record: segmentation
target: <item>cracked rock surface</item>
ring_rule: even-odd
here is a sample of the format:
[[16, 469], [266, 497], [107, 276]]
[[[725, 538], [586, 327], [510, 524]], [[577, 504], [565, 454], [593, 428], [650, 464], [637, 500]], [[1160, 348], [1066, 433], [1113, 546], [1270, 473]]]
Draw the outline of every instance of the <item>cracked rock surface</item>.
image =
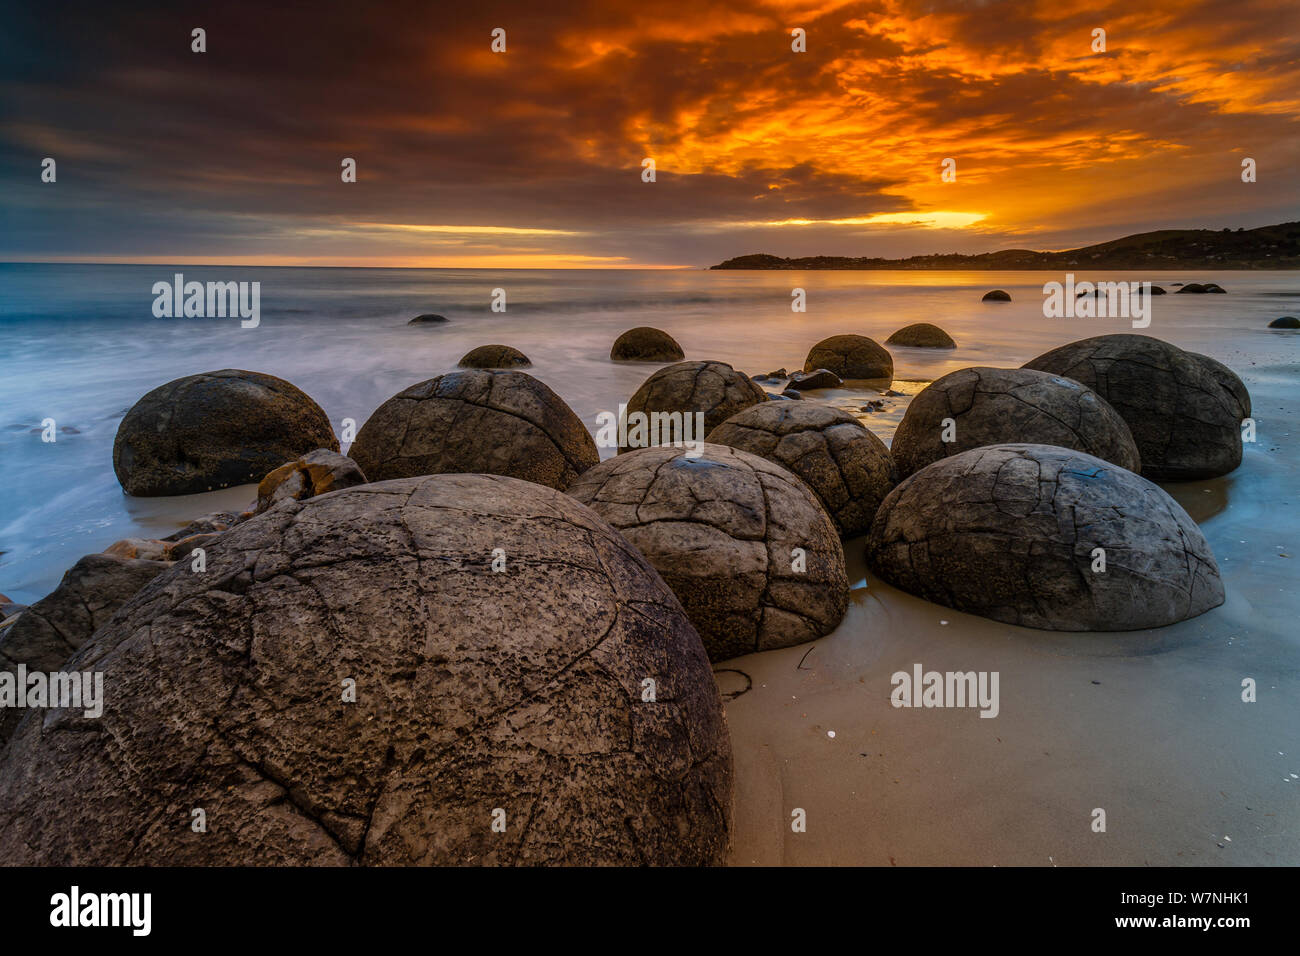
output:
[[[1008, 444], [975, 449], [935, 462], [900, 483], [878, 510], [868, 543], [867, 559], [875, 574], [900, 589], [951, 608], [1018, 625], [1061, 631], [1120, 631], [1162, 626], [1199, 615], [1223, 602], [1224, 592], [1216, 562], [1202, 533], [1183, 509], [1162, 489], [1130, 471], [1084, 453], [1046, 445]], [[1105, 571], [1094, 570], [1095, 548], [1104, 548]]]
[[371, 481], [447, 473], [494, 474], [519, 478], [562, 490], [579, 474], [600, 460], [595, 442], [579, 418], [558, 395], [538, 379], [519, 371], [477, 369], [452, 372], [411, 386], [381, 405], [363, 425], [348, 453]]
[[[1071, 379], [1036, 370], [974, 367], [944, 375], [914, 397], [896, 431], [891, 448], [901, 479], [936, 461], [977, 447], [1006, 443], [1027, 443], [1053, 445], [1085, 452], [1136, 472], [1142, 463], [1127, 423], [1107, 402], [1090, 389]], [[952, 419], [954, 440], [946, 443], [944, 419]]]
[[825, 508], [841, 537], [850, 537], [867, 533], [879, 505], [896, 483], [895, 466], [889, 450], [881, 440], [849, 414], [837, 408], [810, 402], [774, 402], [751, 407], [730, 418], [707, 436], [707, 442], [733, 447], [779, 464], [803, 480]]
[[[1118, 412], [1129, 426], [1141, 457], [1143, 475], [1157, 481], [1196, 480], [1220, 476], [1236, 469], [1242, 458], [1241, 426], [1243, 398], [1222, 386], [1215, 370], [1193, 354], [1158, 339], [1136, 334], [1114, 334], [1088, 338], [1054, 349], [1026, 363], [1024, 367], [1066, 376], [1092, 388]], [[1240, 386], [1248, 408], [1250, 398]]]
[[262, 373], [233, 369], [225, 369], [175, 379], [147, 393], [126, 413], [116, 433], [113, 450], [113, 469], [124, 490], [132, 496], [160, 496], [199, 493], [260, 480], [281, 464], [317, 447], [338, 451], [339, 446], [326, 414], [311, 398], [287, 381]]
[[842, 334], [829, 337], [817, 343], [809, 352], [804, 365], [804, 371], [810, 372], [823, 367], [844, 379], [867, 380], [893, 379], [893, 359], [889, 352], [869, 337], [853, 334]]
[[610, 359], [616, 361], [676, 362], [684, 359], [684, 351], [672, 336], [662, 330], [652, 327], [636, 327], [621, 334], [615, 341], [611, 349]]
[[647, 378], [627, 402], [627, 413], [679, 412], [704, 414], [704, 431], [692, 438], [700, 439], [732, 415], [748, 407], [767, 400], [767, 394], [760, 386], [728, 364], [716, 361], [680, 362], [660, 369]]
[[[106, 704], [100, 720], [58, 710], [23, 720], [0, 763], [0, 855], [10, 864], [180, 865], [711, 864], [724, 861], [730, 816], [731, 754], [718, 692], [698, 636], [665, 583], [630, 545], [589, 510], [550, 488], [499, 476], [443, 475], [358, 486], [303, 502], [288, 500], [230, 530], [211, 548], [205, 575], [178, 564], [145, 587], [67, 666], [103, 672]], [[191, 831], [191, 809], [205, 809], [207, 833]], [[355, 703], [342, 702], [345, 678], [355, 681]], [[495, 809], [505, 811], [505, 832], [492, 832]], [[493, 571], [494, 547], [505, 554], [505, 571]], [[646, 679], [655, 681], [654, 701], [644, 701]]]
[[[115, 612], [155, 577], [172, 566], [172, 561], [132, 559], [109, 554], [92, 554], [82, 558], [66, 572], [55, 590], [23, 611], [12, 624], [0, 632], [0, 669], [13, 673], [21, 662], [29, 672], [53, 672], [85, 644], [95, 631], [112, 617]], [[3, 707], [0, 711], [0, 749], [9, 738], [27, 710]]]
[[[805, 484], [787, 470], [760, 457], [722, 445], [704, 444], [699, 458], [686, 458], [686, 449], [666, 447], [638, 449], [603, 462], [579, 478], [568, 491], [620, 531], [658, 571], [679, 598], [713, 660], [802, 643], [824, 635], [837, 627], [847, 608], [848, 586], [843, 551], [834, 524]], [[796, 570], [795, 548], [804, 550], [804, 571]]]

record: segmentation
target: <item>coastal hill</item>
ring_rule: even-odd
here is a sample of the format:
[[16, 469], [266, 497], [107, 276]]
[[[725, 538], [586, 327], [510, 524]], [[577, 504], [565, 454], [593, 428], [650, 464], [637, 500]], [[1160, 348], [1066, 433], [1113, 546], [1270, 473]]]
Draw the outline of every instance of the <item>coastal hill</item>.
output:
[[1055, 270], [1084, 267], [1096, 269], [1128, 270], [1174, 268], [1249, 269], [1300, 269], [1300, 220], [1247, 230], [1161, 230], [1137, 234], [1073, 250], [1046, 252], [1017, 249], [972, 255], [936, 254], [897, 259], [865, 257], [820, 256], [785, 258], [764, 254], [752, 254], [729, 259], [710, 268], [717, 270], [936, 270], [953, 269], [976, 270]]

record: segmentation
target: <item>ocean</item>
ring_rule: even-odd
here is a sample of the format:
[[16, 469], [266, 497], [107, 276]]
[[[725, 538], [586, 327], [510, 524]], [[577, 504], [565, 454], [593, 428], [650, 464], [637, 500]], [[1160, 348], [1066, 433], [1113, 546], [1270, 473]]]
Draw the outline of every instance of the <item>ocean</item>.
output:
[[[466, 351], [488, 342], [516, 346], [533, 360], [531, 372], [563, 397], [594, 433], [598, 412], [616, 409], [655, 368], [609, 362], [609, 346], [623, 330], [644, 324], [666, 329], [683, 345], [687, 359], [718, 359], [750, 374], [800, 367], [810, 346], [825, 336], [850, 331], [883, 341], [892, 331], [914, 322], [931, 322], [947, 330], [959, 344], [951, 351], [893, 348], [896, 392], [877, 413], [861, 409], [875, 391], [836, 389], [817, 396], [848, 409], [888, 442], [910, 396], [944, 373], [972, 365], [1017, 366], [1055, 345], [1101, 333], [1140, 331], [1219, 358], [1253, 385], [1300, 347], [1295, 334], [1265, 331], [1271, 318], [1300, 312], [1300, 276], [1292, 272], [1076, 273], [1078, 280], [1152, 280], [1173, 293], [1173, 282], [1219, 282], [1230, 294], [1157, 296], [1150, 328], [1134, 330], [1126, 318], [1045, 319], [1043, 283], [1065, 277], [1048, 272], [765, 272], [614, 270], [437, 270], [41, 264], [0, 264], [0, 349], [4, 370], [0, 391], [0, 593], [27, 604], [49, 592], [74, 560], [123, 538], [164, 536], [195, 516], [216, 510], [243, 510], [254, 498], [253, 486], [174, 498], [128, 498], [112, 471], [112, 441], [123, 414], [145, 392], [180, 376], [229, 367], [266, 372], [297, 384], [324, 408], [338, 434], [346, 417], [360, 425], [379, 404], [409, 385], [451, 370]], [[258, 281], [261, 289], [261, 321], [256, 328], [242, 328], [238, 318], [155, 318], [153, 285], [179, 273], [188, 281]], [[406, 320], [424, 311], [444, 314], [448, 324], [410, 327]], [[1011, 303], [981, 303], [981, 294], [998, 287], [1011, 293]], [[794, 288], [806, 290], [807, 312], [790, 310]], [[494, 289], [505, 289], [506, 311], [490, 311]], [[42, 421], [53, 418], [57, 441], [42, 441]]]

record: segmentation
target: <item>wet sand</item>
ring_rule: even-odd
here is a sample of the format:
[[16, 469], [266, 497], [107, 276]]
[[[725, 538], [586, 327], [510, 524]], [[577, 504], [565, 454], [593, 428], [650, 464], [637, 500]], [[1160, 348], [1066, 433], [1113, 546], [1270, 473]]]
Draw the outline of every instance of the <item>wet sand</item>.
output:
[[[1052, 633], [1002, 624], [918, 600], [876, 579], [865, 568], [862, 539], [845, 542], [853, 590], [849, 613], [836, 632], [810, 644], [738, 658], [715, 667], [724, 696], [745, 690], [725, 704], [736, 760], [733, 865], [1297, 865], [1300, 861], [1300, 610], [1294, 485], [1300, 472], [1300, 455], [1289, 434], [1299, 408], [1300, 364], [1239, 368], [1252, 394], [1260, 441], [1246, 445], [1243, 466], [1225, 479], [1164, 486], [1200, 524], [1218, 560], [1228, 594], [1224, 605], [1192, 620], [1154, 630], [1119, 633]], [[981, 719], [978, 709], [893, 708], [891, 674], [920, 663], [929, 671], [999, 671], [1000, 713]], [[1242, 703], [1242, 679], [1256, 680], [1258, 702]], [[793, 809], [806, 810], [806, 833], [791, 832]], [[1093, 808], [1105, 809], [1106, 833], [1093, 832]]]

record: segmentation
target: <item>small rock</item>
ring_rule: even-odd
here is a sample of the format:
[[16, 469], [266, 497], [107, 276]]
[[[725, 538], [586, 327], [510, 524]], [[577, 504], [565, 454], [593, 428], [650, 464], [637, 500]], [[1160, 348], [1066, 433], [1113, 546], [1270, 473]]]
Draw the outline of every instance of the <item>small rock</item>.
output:
[[981, 301], [1011, 301], [1011, 296], [1006, 291], [999, 289], [995, 289], [984, 294]]

